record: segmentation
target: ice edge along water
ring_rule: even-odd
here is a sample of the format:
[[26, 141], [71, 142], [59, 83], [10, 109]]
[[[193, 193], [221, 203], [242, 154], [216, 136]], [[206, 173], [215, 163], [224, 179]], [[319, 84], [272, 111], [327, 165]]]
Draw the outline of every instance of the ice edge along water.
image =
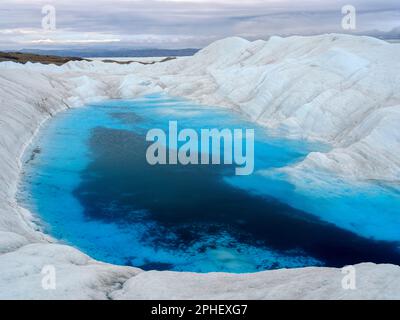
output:
[[[341, 286], [341, 271], [336, 269], [322, 268], [284, 270], [237, 276], [222, 274], [197, 275], [188, 273], [146, 272], [133, 268], [119, 267], [96, 262], [72, 248], [58, 244], [37, 230], [30, 213], [16, 205], [15, 194], [21, 165], [19, 159], [24, 147], [44, 119], [68, 107], [76, 107], [89, 102], [112, 98], [132, 98], [140, 95], [164, 91], [170, 95], [185, 97], [205, 104], [229, 107], [244, 113], [253, 120], [270, 127], [279, 128], [287, 135], [317, 138], [335, 147], [328, 153], [312, 153], [300, 165], [286, 169], [295, 177], [302, 177], [305, 173], [316, 169], [332, 171], [356, 179], [375, 179], [398, 183], [400, 172], [399, 138], [400, 64], [400, 46], [371, 38], [340, 35], [323, 35], [311, 37], [272, 38], [268, 41], [249, 42], [239, 38], [230, 38], [216, 42], [192, 57], [150, 66], [132, 65], [112, 65], [99, 62], [72, 62], [60, 67], [33, 64], [21, 65], [5, 62], [0, 64], [1, 137], [0, 206], [0, 275], [1, 297], [32, 298], [163, 298], [388, 298], [399, 297], [400, 268], [396, 266], [367, 264], [358, 266], [358, 291], [344, 291]], [[42, 289], [40, 271], [44, 264], [54, 264], [58, 271], [58, 290], [51, 292]]]

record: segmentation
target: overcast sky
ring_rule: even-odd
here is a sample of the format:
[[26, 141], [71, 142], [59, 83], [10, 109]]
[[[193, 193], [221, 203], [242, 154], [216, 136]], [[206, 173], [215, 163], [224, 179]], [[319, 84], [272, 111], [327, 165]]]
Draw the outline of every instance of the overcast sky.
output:
[[[55, 48], [91, 46], [96, 45], [106, 47], [138, 47], [168, 48], [201, 47], [215, 40], [228, 36], [240, 36], [250, 39], [267, 38], [271, 35], [316, 34], [327, 32], [349, 32], [341, 29], [342, 14], [341, 9], [344, 4], [352, 4], [357, 10], [357, 29], [352, 32], [363, 33], [385, 34], [400, 27], [400, 0], [347, 0], [343, 1], [331, 0], [220, 0], [209, 1], [203, 0], [75, 0], [0, 0], [0, 49], [17, 49], [30, 47], [45, 48]], [[49, 4], [56, 8], [56, 31], [46, 31], [42, 29], [42, 7]]]

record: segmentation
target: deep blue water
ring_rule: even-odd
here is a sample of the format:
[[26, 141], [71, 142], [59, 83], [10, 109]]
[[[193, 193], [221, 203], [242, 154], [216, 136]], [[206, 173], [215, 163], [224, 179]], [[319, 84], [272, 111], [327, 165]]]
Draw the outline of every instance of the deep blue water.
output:
[[[366, 261], [400, 263], [400, 194], [397, 187], [374, 184], [353, 185], [330, 176], [315, 175], [295, 181], [275, 170], [302, 160], [310, 151], [327, 150], [326, 146], [311, 142], [278, 138], [264, 129], [247, 122], [240, 115], [221, 109], [195, 105], [183, 100], [157, 95], [129, 101], [109, 101], [64, 112], [46, 124], [27, 154], [19, 196], [20, 201], [39, 216], [44, 228], [49, 234], [78, 248], [99, 260], [117, 264], [132, 265], [147, 269], [207, 272], [211, 271], [250, 272], [267, 269], [321, 265], [340, 266]], [[144, 155], [149, 144], [144, 137], [149, 128], [168, 128], [168, 120], [177, 120], [180, 128], [255, 128], [256, 135], [255, 154], [255, 173], [250, 176], [235, 176], [233, 166], [149, 166]]]

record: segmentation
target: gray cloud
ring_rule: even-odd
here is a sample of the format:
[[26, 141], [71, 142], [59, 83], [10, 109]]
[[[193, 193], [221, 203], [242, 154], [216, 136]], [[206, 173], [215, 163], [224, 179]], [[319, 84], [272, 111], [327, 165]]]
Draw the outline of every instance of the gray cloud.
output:
[[[22, 47], [33, 46], [37, 47], [62, 46], [63, 42], [67, 47], [83, 45], [86, 39], [88, 43], [102, 42], [109, 39], [113, 45], [126, 46], [181, 47], [201, 47], [216, 39], [235, 35], [244, 36], [250, 39], [267, 38], [271, 35], [316, 34], [324, 32], [344, 32], [341, 28], [341, 6], [350, 1], [358, 10], [358, 20], [357, 33], [370, 33], [373, 29], [376, 35], [380, 31], [384, 34], [400, 25], [400, 4], [398, 0], [357, 0], [353, 1], [283, 0], [266, 1], [256, 0], [217, 0], [213, 2], [197, 0], [188, 1], [134, 0], [90, 0], [86, 1], [64, 0], [2, 0], [0, 4], [0, 47]], [[57, 11], [57, 32], [53, 34], [43, 33], [40, 29], [42, 16], [41, 7], [46, 4], [53, 4]], [[29, 31], [24, 33], [18, 32], [22, 30]]]

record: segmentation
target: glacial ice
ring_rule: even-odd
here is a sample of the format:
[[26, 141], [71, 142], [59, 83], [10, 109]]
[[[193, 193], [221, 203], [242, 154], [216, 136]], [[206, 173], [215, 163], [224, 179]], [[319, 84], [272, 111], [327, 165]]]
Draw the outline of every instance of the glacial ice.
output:
[[[22, 65], [9, 62], [0, 62], [0, 253], [0, 298], [84, 298], [88, 299], [161, 298], [399, 298], [400, 266], [363, 264], [358, 266], [359, 284], [357, 291], [342, 291], [340, 270], [329, 268], [310, 268], [294, 270], [283, 270], [238, 276], [223, 274], [196, 275], [188, 273], [146, 272], [133, 268], [112, 266], [95, 261], [68, 246], [64, 246], [40, 232], [31, 214], [16, 203], [15, 195], [21, 167], [20, 157], [35, 133], [43, 122], [64, 109], [107, 98], [130, 98], [163, 91], [172, 96], [181, 96], [204, 104], [231, 108], [248, 116], [251, 120], [276, 130], [285, 136], [320, 140], [331, 145], [332, 149], [326, 152], [310, 153], [302, 163], [286, 168], [285, 172], [298, 181], [316, 171], [328, 172], [356, 181], [383, 181], [394, 184], [398, 183], [400, 176], [400, 110], [400, 44], [392, 44], [369, 37], [331, 34], [311, 37], [273, 37], [269, 40], [251, 42], [238, 38], [228, 38], [212, 44], [192, 57], [146, 66], [135, 63], [128, 65], [107, 64], [98, 61], [88, 62], [70, 62], [61, 67], [29, 63]], [[45, 291], [40, 287], [41, 269], [45, 264], [54, 264], [58, 271], [59, 289], [53, 292]]]

